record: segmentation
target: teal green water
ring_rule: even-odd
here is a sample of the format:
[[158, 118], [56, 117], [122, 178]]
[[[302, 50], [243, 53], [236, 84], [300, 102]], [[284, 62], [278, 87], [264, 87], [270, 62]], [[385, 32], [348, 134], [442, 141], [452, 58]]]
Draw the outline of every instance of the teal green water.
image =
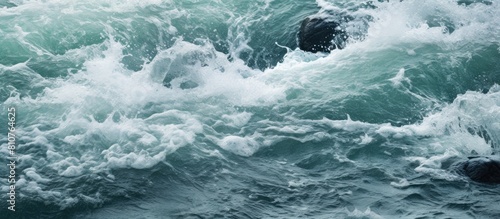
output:
[[[472, 182], [452, 169], [451, 165], [472, 155], [490, 155], [500, 153], [500, 6], [494, 2], [441, 0], [374, 2], [347, 0], [286, 1], [278, 0], [236, 1], [160, 0], [134, 1], [28, 1], [0, 0], [0, 123], [1, 163], [8, 163], [8, 108], [16, 108], [16, 212], [9, 211], [4, 200], [0, 212], [8, 218], [499, 218], [499, 186]], [[298, 50], [296, 38], [300, 22], [306, 17], [314, 14], [351, 17], [343, 26], [350, 36], [346, 49], [326, 54], [314, 54]], [[2, 198], [7, 200], [8, 182], [1, 179]], [[0, 165], [1, 173], [8, 173], [6, 165]]]

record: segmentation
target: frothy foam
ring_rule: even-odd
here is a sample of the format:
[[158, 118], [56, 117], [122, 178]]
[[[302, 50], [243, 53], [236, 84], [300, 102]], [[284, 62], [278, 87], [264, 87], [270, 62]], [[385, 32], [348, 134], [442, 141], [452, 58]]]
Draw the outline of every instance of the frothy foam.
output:
[[[166, 156], [181, 147], [194, 144], [196, 135], [204, 132], [203, 123], [206, 115], [219, 117], [229, 125], [238, 128], [243, 126], [249, 121], [251, 114], [235, 112], [233, 106], [269, 105], [283, 99], [282, 88], [268, 84], [260, 79], [257, 72], [247, 67], [241, 61], [229, 62], [224, 54], [215, 51], [213, 47], [180, 42], [171, 49], [163, 52], [141, 71], [135, 72], [127, 69], [120, 61], [123, 57], [124, 46], [113, 40], [108, 40], [103, 45], [106, 49], [84, 62], [82, 70], [65, 78], [43, 79], [48, 86], [35, 97], [12, 96], [4, 104], [14, 104], [30, 117], [18, 130], [19, 135], [23, 137], [18, 149], [26, 148], [38, 145], [46, 150], [48, 166], [62, 177], [74, 177], [116, 169], [129, 168], [142, 169], [149, 168], [165, 160]], [[169, 74], [170, 68], [154, 68], [162, 61], [180, 58], [189, 58], [199, 63], [188, 66], [192, 71], [188, 74], [197, 74], [196, 78], [200, 85], [194, 89], [166, 88], [161, 81], [162, 74]], [[25, 172], [23, 191], [49, 198], [45, 186], [38, 186], [37, 183], [46, 183], [44, 172], [35, 173], [34, 169], [43, 169], [41, 165], [44, 158], [34, 156], [27, 159], [35, 163], [32, 171]], [[220, 146], [239, 155], [248, 156], [254, 153], [259, 147], [251, 137], [226, 136], [221, 135]], [[191, 111], [175, 109], [182, 105], [197, 110]], [[193, 51], [201, 51], [202, 59]], [[7, 68], [23, 68], [24, 64]], [[203, 61], [207, 65], [200, 65], [199, 61]], [[211, 110], [207, 110], [206, 106], [210, 106]]]
[[[104, 23], [97, 25], [105, 34], [93, 44], [65, 50], [59, 55], [28, 39], [37, 35], [33, 29], [17, 26], [9, 39], [19, 38], [19, 43], [32, 53], [78, 64], [65, 75], [53, 78], [41, 76], [29, 67], [30, 60], [14, 65], [0, 65], [0, 76], [10, 70], [18, 72], [40, 91], [21, 95], [20, 87], [12, 88], [12, 93], [2, 106], [15, 105], [26, 118], [20, 118], [18, 130], [22, 162], [32, 166], [22, 172], [17, 183], [22, 197], [32, 196], [46, 202], [68, 207], [80, 201], [101, 202], [99, 194], [66, 198], [71, 188], [53, 188], [50, 183], [55, 179], [73, 180], [79, 177], [119, 169], [148, 169], [168, 159], [168, 155], [183, 147], [204, 147], [198, 141], [200, 137], [213, 143], [218, 150], [200, 149], [213, 157], [226, 160], [222, 152], [226, 151], [241, 156], [251, 156], [263, 148], [270, 147], [284, 140], [292, 140], [303, 143], [316, 142], [336, 144], [340, 142], [369, 145], [382, 138], [397, 142], [410, 139], [413, 144], [409, 152], [423, 156], [409, 158], [420, 164], [415, 170], [439, 178], [453, 180], [453, 176], [442, 169], [442, 163], [451, 157], [473, 154], [487, 155], [498, 151], [500, 127], [500, 87], [496, 85], [487, 93], [469, 91], [443, 107], [423, 103], [424, 118], [413, 124], [372, 123], [357, 119], [332, 119], [346, 116], [336, 110], [347, 105], [347, 101], [372, 95], [382, 99], [387, 96], [375, 96], [374, 92], [389, 93], [393, 92], [419, 98], [423, 102], [433, 98], [409, 89], [417, 75], [407, 74], [412, 67], [431, 52], [424, 50], [426, 45], [438, 47], [449, 56], [466, 57], [472, 53], [470, 45], [498, 44], [500, 22], [491, 14], [498, 14], [498, 5], [473, 4], [468, 6], [461, 6], [449, 1], [393, 2], [375, 3], [377, 9], [363, 8], [355, 13], [372, 16], [362, 41], [353, 39], [345, 49], [327, 54], [312, 54], [297, 50], [289, 51], [281, 64], [263, 71], [250, 68], [238, 56], [252, 51], [247, 30], [238, 29], [238, 25], [231, 26], [228, 54], [217, 51], [212, 41], [201, 39], [188, 42], [179, 36], [169, 44], [160, 39], [161, 44], [151, 59], [144, 59], [140, 69], [132, 70], [125, 65], [126, 50], [131, 46], [120, 43], [126, 36], [116, 37], [121, 33], [113, 28], [131, 27], [132, 20], [126, 20], [114, 26]], [[41, 7], [46, 9], [56, 5], [55, 10], [71, 5], [62, 12], [66, 17], [94, 10], [90, 6], [100, 5], [97, 15], [106, 12], [132, 12], [169, 1], [148, 1], [76, 3], [51, 0], [47, 1], [16, 1], [18, 6], [0, 11], [0, 16], [31, 13]], [[164, 34], [178, 34], [182, 30], [173, 26], [171, 20], [161, 21], [157, 18], [146, 19]], [[377, 213], [367, 210], [347, 213], [353, 217], [378, 217]], [[327, 1], [318, 0], [317, 4], [327, 11], [339, 9]], [[248, 25], [261, 20], [239, 19], [235, 14], [230, 21]], [[169, 8], [172, 18], [183, 18], [188, 12]], [[395, 188], [406, 188], [410, 183], [404, 179], [392, 184]], [[394, 57], [406, 55], [412, 61], [404, 62]], [[265, 1], [260, 9], [265, 10], [273, 1]], [[29, 149], [35, 147], [43, 154], [32, 153]], [[447, 65], [460, 65], [451, 58]], [[171, 88], [163, 86], [168, 76]], [[0, 151], [6, 153], [6, 144], [2, 144]], [[197, 84], [186, 87], [186, 81]], [[51, 16], [40, 21], [50, 22]], [[3, 193], [9, 189], [2, 184]], [[318, 108], [328, 108], [322, 111], [313, 111]], [[108, 174], [108, 180], [113, 181], [114, 177]], [[290, 187], [302, 187], [300, 183]], [[432, 17], [439, 13], [443, 17]]]

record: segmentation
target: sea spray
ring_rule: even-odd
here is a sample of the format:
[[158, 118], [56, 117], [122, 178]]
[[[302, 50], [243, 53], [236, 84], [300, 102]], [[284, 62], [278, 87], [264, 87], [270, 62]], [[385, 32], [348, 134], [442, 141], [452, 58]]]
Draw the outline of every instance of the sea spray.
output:
[[[50, 0], [46, 1], [11, 1], [0, 3], [0, 85], [1, 108], [5, 118], [8, 107], [16, 107], [16, 195], [16, 213], [6, 217], [87, 218], [148, 217], [322, 218], [435, 217], [497, 217], [498, 186], [474, 183], [452, 170], [453, 164], [470, 156], [498, 154], [499, 140], [499, 68], [497, 61], [500, 57], [499, 6], [493, 3], [448, 1], [392, 1], [388, 2], [326, 1], [126, 1], [88, 1], [84, 2]], [[345, 49], [325, 54], [312, 54], [297, 49], [296, 38], [300, 23], [306, 16], [319, 15], [345, 18], [343, 26], [350, 35]], [[0, 126], [0, 152], [8, 154], [7, 126]], [[0, 183], [5, 201], [10, 188], [5, 179]], [[0, 162], [7, 164], [6, 156], [1, 156]], [[2, 213], [9, 210], [2, 204]]]

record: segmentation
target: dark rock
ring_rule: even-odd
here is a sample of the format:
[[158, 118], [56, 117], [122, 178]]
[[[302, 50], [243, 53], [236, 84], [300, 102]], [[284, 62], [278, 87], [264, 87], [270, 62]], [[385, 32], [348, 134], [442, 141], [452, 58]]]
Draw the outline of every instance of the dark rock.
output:
[[319, 52], [329, 52], [335, 49], [341, 49], [345, 47], [345, 40], [347, 39], [347, 35], [345, 31], [341, 28], [340, 23], [333, 20], [327, 18], [315, 17], [309, 17], [304, 19], [301, 25], [298, 36], [299, 46], [301, 50], [312, 52], [314, 53]]
[[478, 156], [476, 157], [471, 157], [466, 161], [461, 162], [457, 164], [458, 171], [462, 173], [467, 176], [474, 181], [484, 183], [500, 184], [500, 158]]

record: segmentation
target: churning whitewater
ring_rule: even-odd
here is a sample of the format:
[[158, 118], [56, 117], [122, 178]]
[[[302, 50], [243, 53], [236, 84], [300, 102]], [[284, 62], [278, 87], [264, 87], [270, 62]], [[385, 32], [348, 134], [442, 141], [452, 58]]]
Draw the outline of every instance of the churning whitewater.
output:
[[[1, 218], [433, 218], [500, 218], [500, 162], [496, 163], [500, 149], [500, 7], [496, 1], [468, 0], [375, 1], [341, 0], [135, 0], [125, 1], [103, 0], [0, 0], [0, 126]], [[325, 43], [332, 43], [332, 47], [315, 49], [326, 52], [303, 51], [299, 45], [299, 29], [306, 18], [319, 18], [335, 21], [334, 31], [343, 37], [330, 36]]]

